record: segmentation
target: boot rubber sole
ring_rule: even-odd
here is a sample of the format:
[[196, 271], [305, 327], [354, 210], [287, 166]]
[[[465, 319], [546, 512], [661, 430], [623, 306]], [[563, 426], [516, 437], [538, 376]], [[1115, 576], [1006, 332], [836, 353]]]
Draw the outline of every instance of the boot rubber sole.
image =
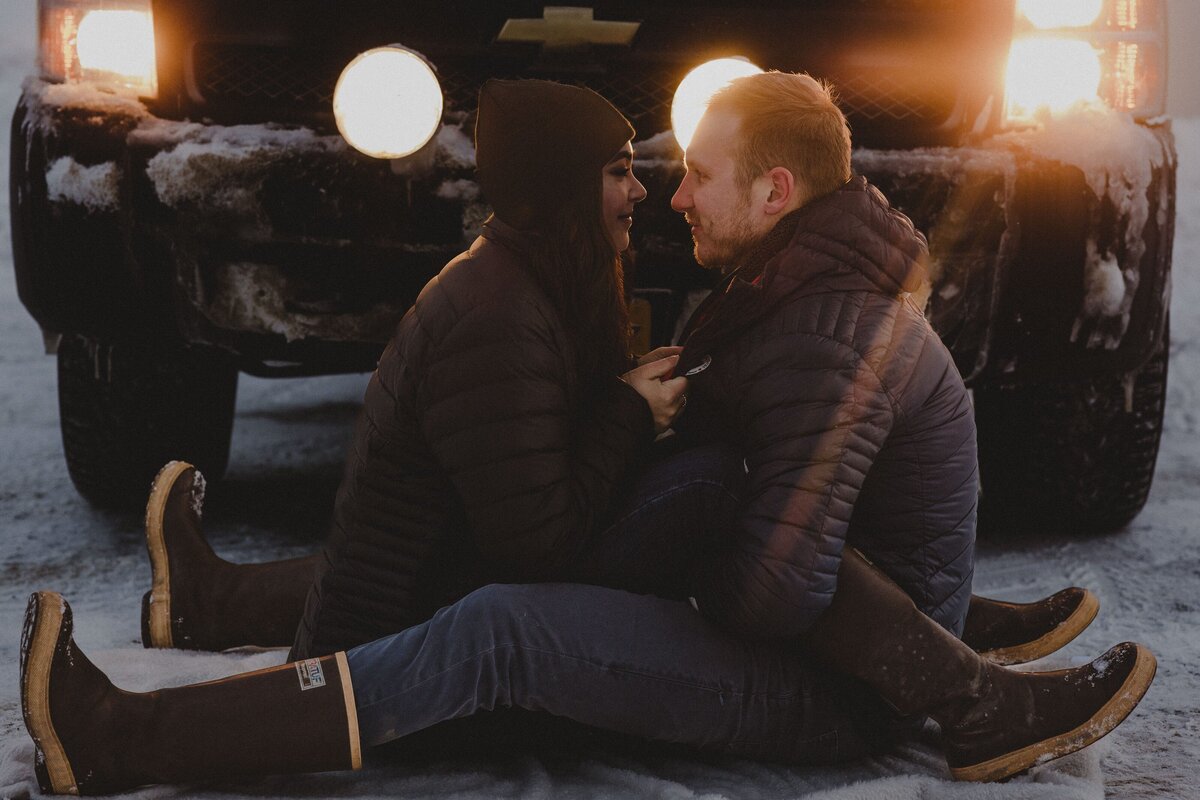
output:
[[952, 777], [959, 781], [987, 782], [1002, 780], [1033, 767], [1078, 751], [1094, 743], [1115, 729], [1134, 709], [1147, 691], [1156, 673], [1157, 661], [1148, 648], [1138, 644], [1134, 667], [1118, 691], [1095, 713], [1086, 722], [1072, 730], [978, 764], [950, 769]]
[[174, 646], [171, 628], [170, 569], [163, 528], [163, 513], [172, 488], [180, 476], [188, 469], [192, 469], [192, 465], [181, 461], [170, 461], [155, 476], [147, 504], [145, 518], [146, 545], [152, 568], [152, 588], [143, 599], [143, 645], [148, 648], [170, 648]]
[[1037, 639], [1019, 645], [983, 651], [979, 655], [991, 662], [1003, 666], [1028, 663], [1058, 651], [1084, 631], [1094, 620], [1099, 610], [1099, 598], [1089, 590], [1085, 590], [1081, 603], [1069, 617], [1053, 629]]
[[28, 731], [35, 744], [35, 769], [40, 787], [43, 793], [78, 795], [79, 791], [73, 771], [54, 726], [50, 711], [50, 673], [58, 643], [64, 632], [64, 602], [60, 594], [42, 591], [31, 596], [25, 618], [22, 686], [21, 696], [23, 714]]

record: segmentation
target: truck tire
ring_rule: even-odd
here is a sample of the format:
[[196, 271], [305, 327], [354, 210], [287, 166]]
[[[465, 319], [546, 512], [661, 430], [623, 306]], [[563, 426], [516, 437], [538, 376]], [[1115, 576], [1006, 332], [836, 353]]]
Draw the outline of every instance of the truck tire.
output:
[[1128, 525], [1146, 503], [1154, 475], [1162, 429], [1166, 394], [1169, 351], [1169, 329], [1146, 364], [1133, 377], [1128, 411], [1126, 383], [1119, 377], [1105, 376], [1075, 384], [976, 391], [975, 402], [983, 494], [981, 502], [981, 520], [987, 528], [1045, 526], [1076, 533], [1103, 533]]
[[211, 482], [220, 479], [227, 465], [235, 403], [238, 371], [230, 361], [211, 351], [179, 345], [149, 349], [102, 343], [74, 333], [62, 336], [57, 353], [60, 424], [69, 474], [79, 493], [92, 504], [104, 508], [135, 511], [144, 508], [151, 481], [165, 462], [179, 458], [194, 463]]

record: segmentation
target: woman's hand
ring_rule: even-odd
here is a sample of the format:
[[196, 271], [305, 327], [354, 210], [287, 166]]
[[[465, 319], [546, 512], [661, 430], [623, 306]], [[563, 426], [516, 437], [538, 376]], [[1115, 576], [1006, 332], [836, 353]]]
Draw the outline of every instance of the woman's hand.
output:
[[[687, 379], [682, 377], [668, 378], [680, 357], [676, 354], [658, 358], [647, 362], [623, 375], [622, 379], [633, 388], [645, 399], [653, 414], [656, 434], [660, 434], [670, 428], [686, 402]], [[653, 351], [642, 358], [647, 358], [659, 351]]]
[[684, 348], [680, 346], [664, 346], [651, 351], [637, 358], [636, 362], [639, 367], [658, 360], [673, 356], [678, 356]]

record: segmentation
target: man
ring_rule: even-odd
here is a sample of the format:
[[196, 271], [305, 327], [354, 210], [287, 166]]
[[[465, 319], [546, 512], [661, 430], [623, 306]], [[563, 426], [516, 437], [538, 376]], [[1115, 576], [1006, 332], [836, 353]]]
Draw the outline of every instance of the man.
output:
[[684, 333], [679, 372], [690, 377], [689, 407], [675, 427], [685, 439], [733, 438], [746, 456], [747, 483], [736, 529], [696, 586], [698, 608], [706, 617], [742, 637], [780, 639], [799, 637], [824, 661], [874, 687], [897, 711], [930, 715], [942, 725], [952, 774], [958, 779], [995, 780], [1096, 740], [1133, 709], [1154, 675], [1153, 655], [1138, 645], [1120, 669], [1121, 677], [1096, 694], [1085, 685], [1097, 675], [1076, 675], [1055, 686], [1048, 678], [1020, 676], [985, 663], [943, 631], [961, 633], [971, 601], [977, 484], [974, 420], [969, 398], [950, 355], [909, 295], [922, 285], [926, 241], [878, 191], [850, 171], [850, 131], [828, 88], [806, 75], [767, 73], [738, 80], [714, 96], [685, 153], [687, 173], [671, 203], [690, 223], [698, 263], [726, 270], [725, 281], [697, 311]]
[[[81, 733], [60, 727], [85, 700], [117, 721], [159, 705], [179, 710], [161, 730], [219, 729], [230, 707], [242, 710], [237, 741], [261, 741], [281, 725], [304, 730], [316, 721], [327, 736], [289, 743], [286, 757], [253, 758], [231, 745], [217, 757], [188, 737], [167, 748], [120, 752], [137, 770], [103, 775], [104, 787], [189, 779], [220, 769], [273, 772], [354, 765], [360, 743], [375, 744], [484, 709], [510, 706], [542, 711], [602, 728], [724, 753], [805, 762], [845, 758], [897, 719], [878, 705], [878, 697], [902, 715], [930, 716], [941, 725], [951, 774], [959, 780], [996, 780], [1084, 747], [1112, 730], [1136, 705], [1154, 677], [1154, 658], [1142, 645], [1120, 644], [1089, 665], [1053, 673], [1013, 673], [983, 658], [957, 638], [970, 602], [976, 485], [973, 420], [964, 388], [947, 352], [907, 294], [920, 284], [925, 241], [877, 191], [849, 173], [849, 131], [826, 89], [807, 76], [772, 73], [739, 80], [714, 99], [686, 153], [688, 173], [672, 202], [692, 223], [698, 261], [727, 266], [726, 279], [689, 325], [679, 370], [690, 378], [690, 402], [677, 427], [684, 443], [733, 442], [745, 457], [745, 482], [734, 519], [692, 586], [700, 615], [684, 602], [571, 583], [485, 587], [440, 610], [429, 621], [323, 661], [305, 660], [299, 691], [288, 668], [129, 699], [89, 664], [72, 641], [69, 608], [49, 592], [30, 600], [21, 695], [32, 735], [67, 753], [52, 760], [65, 772], [75, 763], [104, 763], [116, 733], [85, 715]], [[312, 713], [298, 706], [314, 684], [338, 689]], [[177, 504], [186, 515], [187, 484]]]
[[850, 178], [850, 135], [844, 117], [819, 83], [805, 76], [771, 73], [718, 94], [698, 127], [686, 154], [687, 173], [671, 203], [690, 222], [698, 263], [729, 270], [724, 283], [697, 312], [685, 333], [681, 375], [692, 371], [688, 411], [675, 426], [682, 436], [707, 436], [730, 424], [747, 462], [747, 501], [729, 557], [717, 560], [700, 587], [703, 611], [733, 631], [757, 637], [790, 637], [805, 631], [832, 600], [841, 550], [848, 539], [895, 579], [927, 614], [956, 635], [962, 631], [970, 597], [978, 487], [974, 420], [968, 396], [949, 354], [909, 296], [924, 280], [925, 239], [862, 178]]

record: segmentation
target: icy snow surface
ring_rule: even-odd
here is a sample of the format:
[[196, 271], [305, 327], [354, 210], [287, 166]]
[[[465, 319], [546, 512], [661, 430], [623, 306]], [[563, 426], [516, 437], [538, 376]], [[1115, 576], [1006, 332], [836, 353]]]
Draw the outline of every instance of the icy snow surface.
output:
[[161, 201], [175, 207], [185, 202], [202, 203], [253, 214], [258, 185], [265, 176], [265, 168], [277, 148], [286, 147], [297, 151], [339, 151], [347, 147], [344, 140], [336, 136], [319, 136], [309, 129], [280, 129], [265, 125], [205, 126], [159, 121], [148, 128], [141, 127], [131, 135], [135, 139], [151, 139], [174, 143], [174, 147], [157, 154], [147, 163], [147, 172]]
[[1097, 331], [1089, 337], [1089, 347], [1101, 344], [1110, 349], [1117, 348], [1128, 322], [1139, 275], [1136, 266], [1146, 251], [1142, 232], [1150, 215], [1146, 190], [1152, 179], [1152, 169], [1163, 166], [1165, 155], [1154, 136], [1134, 123], [1127, 115], [1118, 114], [1098, 104], [1078, 104], [1066, 114], [1045, 118], [1037, 129], [994, 137], [992, 144], [1006, 145], [1080, 168], [1096, 198], [1107, 198], [1127, 222], [1124, 237], [1124, 269], [1109, 246], [1102, 248], [1094, 241], [1088, 241], [1088, 258], [1085, 268], [1085, 296], [1083, 313], [1075, 322], [1072, 340], [1078, 336], [1086, 317], [1122, 315], [1120, 334], [1105, 336]]
[[54, 160], [47, 170], [46, 179], [48, 196], [51, 201], [68, 201], [84, 206], [93, 211], [113, 210], [117, 208], [120, 176], [120, 168], [111, 162], [85, 167], [68, 156]]
[[[882, 758], [837, 769], [810, 770], [736, 761], [706, 762], [600, 753], [579, 762], [529, 757], [489, 761], [447, 760], [420, 768], [369, 764], [363, 772], [260, 780], [198, 787], [151, 787], [135, 793], [140, 798], [389, 797], [475, 798], [516, 797], [805, 798], [809, 800], [1099, 800], [1108, 797], [1168, 800], [1196, 797], [1200, 777], [1200, 404], [1200, 119], [1177, 123], [1181, 162], [1170, 386], [1166, 433], [1150, 504], [1126, 531], [1087, 540], [1051, 536], [1037, 529], [980, 545], [977, 588], [986, 594], [1019, 600], [1037, 597], [1068, 584], [1090, 585], [1102, 599], [1099, 620], [1062, 656], [1076, 661], [1097, 655], [1117, 640], [1145, 641], [1159, 657], [1159, 676], [1139, 709], [1112, 737], [1081, 755], [1042, 766], [1029, 776], [1004, 785], [955, 785], [944, 780], [945, 765], [925, 740]], [[140, 646], [138, 612], [150, 580], [139, 518], [93, 511], [72, 490], [61, 454], [55, 398], [55, 360], [43, 355], [40, 333], [17, 299], [9, 250], [8, 192], [0, 191], [0, 719], [0, 797], [38, 797], [31, 744], [20, 719], [17, 656], [25, 600], [36, 589], [64, 591], [75, 612], [80, 646], [125, 688], [136, 689], [201, 680], [278, 663], [279, 651], [219, 654], [146, 651]], [[267, 381], [242, 377], [229, 481], [208, 491], [205, 527], [219, 554], [241, 562], [311, 553], [324, 536], [352, 419], [367, 377], [342, 376], [316, 379]], [[32, 56], [33, 0], [4, 0], [0, 18], [0, 112], [10, 113]], [[0, 126], [0, 152], [7, 152], [8, 126]], [[0, 160], [0, 183], [7, 184], [7, 159]]]
[[471, 168], [475, 166], [475, 155], [473, 143], [469, 135], [459, 127], [448, 125], [444, 125], [439, 131], [435, 139], [438, 156], [448, 167]]
[[1164, 157], [1153, 135], [1133, 123], [1128, 116], [1119, 114], [1098, 105], [1079, 105], [1066, 113], [1043, 119], [1041, 126], [1031, 130], [1001, 135], [991, 140], [993, 144], [1007, 144], [1081, 169], [1090, 187], [1097, 197], [1108, 196], [1119, 209], [1127, 209], [1138, 203], [1151, 179], [1151, 166], [1161, 166]]
[[648, 169], [665, 166], [671, 167], [684, 157], [672, 130], [666, 130], [646, 139], [634, 142], [633, 147], [635, 151], [635, 168]]
[[[128, 94], [112, 92], [87, 83], [78, 84], [42, 84], [42, 96], [49, 104], [70, 108], [83, 108], [105, 113], [140, 117], [148, 115], [145, 105], [135, 97]], [[24, 52], [18, 51], [23, 56]]]
[[[320, 135], [308, 128], [263, 124], [220, 126], [151, 118], [144, 105], [133, 97], [108, 92], [89, 85], [69, 86], [48, 84], [29, 79], [27, 86], [51, 104], [121, 114], [136, 120], [128, 136], [130, 142], [162, 149], [148, 162], [146, 170], [159, 199], [166, 205], [201, 204], [249, 215], [255, 213], [255, 197], [268, 168], [285, 149], [290, 157], [298, 154], [345, 151], [350, 147], [340, 135]], [[118, 174], [114, 165], [86, 169], [61, 158], [48, 168], [47, 179], [51, 184], [51, 199], [75, 201], [95, 209], [115, 206]], [[474, 168], [474, 148], [460, 124], [444, 124], [434, 139], [431, 155], [444, 165], [458, 169]], [[47, 124], [47, 119], [36, 119], [27, 125]]]
[[1125, 277], [1115, 256], [1101, 257], [1096, 251], [1095, 242], [1088, 242], [1088, 261], [1090, 268], [1085, 275], [1085, 288], [1084, 309], [1087, 315], [1094, 317], [1103, 315], [1110, 316], [1119, 312], [1126, 295]]

